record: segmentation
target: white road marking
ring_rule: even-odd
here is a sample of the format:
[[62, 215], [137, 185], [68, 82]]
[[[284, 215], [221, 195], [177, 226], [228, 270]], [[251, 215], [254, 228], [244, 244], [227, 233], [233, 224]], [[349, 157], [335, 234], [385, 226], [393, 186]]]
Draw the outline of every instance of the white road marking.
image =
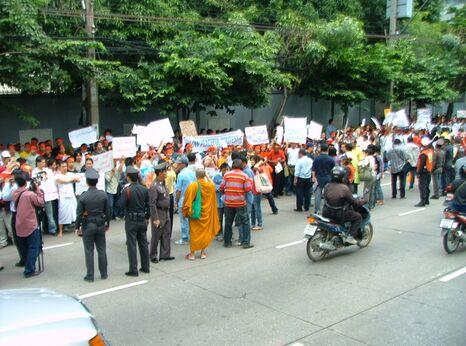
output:
[[122, 285], [107, 289], [90, 293], [81, 295], [78, 295], [78, 299], [83, 299], [108, 293], [137, 286], [145, 284], [149, 283], [148, 282], [148, 280], [143, 280], [135, 282], [128, 284]]
[[466, 266], [462, 268], [445, 276], [444, 276], [438, 280], [442, 282], [447, 282], [460, 276], [461, 275], [466, 273]]
[[426, 210], [426, 208], [421, 208], [417, 209], [403, 213], [397, 215], [399, 216], [404, 216], [419, 212]]
[[276, 249], [280, 249], [296, 245], [303, 243], [308, 240], [306, 239], [302, 239], [304, 240], [297, 241], [290, 243], [282, 245], [276, 246]]
[[67, 243], [56, 245], [45, 247], [42, 249], [45, 250], [56, 248], [68, 246], [73, 244], [73, 242], [69, 242], [71, 243]]
[[381, 186], [389, 186], [392, 184], [390, 183], [383, 183], [385, 184], [381, 184]]

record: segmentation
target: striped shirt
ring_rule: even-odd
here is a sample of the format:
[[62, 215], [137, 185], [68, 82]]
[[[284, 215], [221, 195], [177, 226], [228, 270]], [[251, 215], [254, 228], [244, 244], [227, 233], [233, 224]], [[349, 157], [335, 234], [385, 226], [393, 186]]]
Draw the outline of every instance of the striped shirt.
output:
[[223, 200], [226, 207], [235, 208], [245, 207], [247, 205], [246, 194], [253, 189], [252, 188], [251, 179], [244, 173], [239, 169], [235, 169], [226, 173], [223, 178], [223, 182], [220, 187], [223, 192]]

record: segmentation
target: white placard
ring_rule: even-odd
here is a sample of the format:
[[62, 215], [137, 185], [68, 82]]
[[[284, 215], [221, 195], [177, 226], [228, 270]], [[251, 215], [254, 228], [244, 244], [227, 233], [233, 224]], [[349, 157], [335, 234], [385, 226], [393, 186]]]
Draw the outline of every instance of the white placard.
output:
[[276, 143], [281, 144], [283, 143], [284, 134], [284, 130], [283, 126], [277, 126], [276, 128], [276, 132], [274, 140]]
[[217, 135], [210, 135], [191, 137], [184, 137], [184, 143], [185, 145], [189, 143], [193, 144], [193, 152], [199, 152], [207, 150], [209, 147], [213, 146], [219, 148], [224, 148], [230, 145], [243, 145], [244, 135], [240, 129], [236, 131]]
[[165, 118], [165, 119], [154, 121], [150, 123], [147, 127], [153, 131], [153, 135], [158, 137], [162, 139], [174, 137], [174, 133], [170, 122], [168, 118]]
[[104, 153], [92, 156], [93, 161], [93, 165], [94, 169], [98, 171], [100, 173], [104, 173], [112, 170], [114, 166], [113, 159], [113, 151], [109, 151]]
[[374, 124], [375, 124], [376, 128], [380, 130], [382, 127], [379, 121], [379, 120], [374, 117], [371, 118], [371, 119]]
[[409, 127], [409, 122], [405, 109], [402, 109], [396, 112], [397, 124], [397, 125], [394, 124], [395, 126], [400, 127]]
[[19, 137], [20, 143], [25, 144], [23, 143], [30, 142], [31, 138], [36, 138], [40, 141], [53, 140], [53, 131], [50, 127], [45, 129], [36, 129], [20, 130], [19, 133]]
[[363, 128], [366, 124], [366, 118], [363, 118], [361, 124], [361, 125]]
[[261, 125], [263, 126], [245, 127], [245, 132], [246, 138], [249, 144], [253, 145], [262, 144], [268, 144], [269, 142], [267, 127], [266, 125]]
[[71, 144], [73, 148], [78, 148], [84, 143], [89, 145], [90, 144], [97, 142], [98, 138], [98, 134], [97, 125], [94, 125], [87, 127], [69, 132], [68, 134]]
[[113, 157], [119, 158], [123, 157], [127, 158], [136, 156], [136, 137], [132, 136], [128, 136], [130, 137], [115, 137], [114, 136], [112, 145], [113, 147]]
[[415, 126], [416, 129], [426, 129], [431, 122], [432, 110], [428, 108], [420, 108], [418, 109], [417, 110], [417, 120]]
[[[88, 190], [88, 187], [86, 182], [85, 173], [79, 173], [75, 174], [80, 177], [80, 181], [75, 183], [76, 190], [75, 191], [76, 195], [80, 195], [84, 192]], [[100, 190], [105, 191], [105, 179], [104, 175], [99, 173], [99, 177], [98, 182], [96, 188]]]
[[466, 118], [466, 110], [457, 110], [457, 117], [460, 118]]
[[311, 121], [308, 128], [308, 132], [307, 137], [311, 139], [320, 139], [321, 137], [322, 132], [323, 128], [323, 125], [313, 121]]
[[291, 142], [305, 144], [307, 137], [307, 117], [297, 118], [284, 117], [284, 140], [289, 143]]

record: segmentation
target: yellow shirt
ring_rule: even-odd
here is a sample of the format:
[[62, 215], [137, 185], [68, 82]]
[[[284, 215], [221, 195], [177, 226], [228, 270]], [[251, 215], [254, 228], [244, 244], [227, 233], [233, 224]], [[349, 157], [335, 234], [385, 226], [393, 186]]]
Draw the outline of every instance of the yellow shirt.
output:
[[167, 170], [167, 176], [165, 182], [169, 192], [169, 194], [173, 194], [175, 190], [176, 178], [176, 173], [173, 171], [169, 170], [168, 172]]

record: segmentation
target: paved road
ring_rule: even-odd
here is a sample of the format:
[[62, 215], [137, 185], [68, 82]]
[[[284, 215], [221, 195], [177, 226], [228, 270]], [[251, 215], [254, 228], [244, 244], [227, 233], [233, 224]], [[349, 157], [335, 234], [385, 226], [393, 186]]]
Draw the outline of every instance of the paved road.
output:
[[[340, 251], [318, 263], [312, 263], [306, 256], [304, 243], [300, 243], [306, 215], [292, 212], [294, 199], [286, 196], [278, 200], [279, 215], [273, 216], [265, 200], [263, 206], [265, 231], [253, 234], [254, 249], [245, 250], [239, 248], [223, 249], [218, 242], [210, 248], [208, 260], [189, 262], [183, 259], [188, 247], [173, 245], [176, 261], [152, 265], [150, 273], [131, 279], [122, 274], [128, 269], [122, 222], [114, 222], [108, 236], [109, 280], [97, 280], [91, 284], [84, 282], [84, 257], [82, 243], [71, 233], [60, 239], [45, 236], [45, 246], [66, 245], [45, 250], [46, 270], [41, 276], [25, 280], [13, 265], [16, 259], [15, 249], [11, 246], [0, 251], [0, 261], [7, 267], [0, 274], [0, 288], [45, 287], [74, 295], [91, 295], [83, 299], [96, 316], [105, 334], [113, 345], [361, 345], [464, 345], [466, 338], [466, 274], [445, 282], [439, 280], [444, 276], [466, 266], [466, 249], [450, 256], [443, 251], [438, 227], [442, 210], [441, 201], [432, 201], [430, 206], [423, 210], [412, 207], [418, 201], [418, 192], [409, 192], [406, 200], [386, 200], [386, 205], [375, 209], [372, 216], [375, 232], [372, 244], [366, 250], [353, 247]], [[92, 293], [132, 283], [139, 285], [97, 295]], [[179, 236], [179, 227], [176, 221], [174, 240]], [[399, 216], [414, 209], [418, 212]], [[387, 197], [389, 187], [384, 186]]]

